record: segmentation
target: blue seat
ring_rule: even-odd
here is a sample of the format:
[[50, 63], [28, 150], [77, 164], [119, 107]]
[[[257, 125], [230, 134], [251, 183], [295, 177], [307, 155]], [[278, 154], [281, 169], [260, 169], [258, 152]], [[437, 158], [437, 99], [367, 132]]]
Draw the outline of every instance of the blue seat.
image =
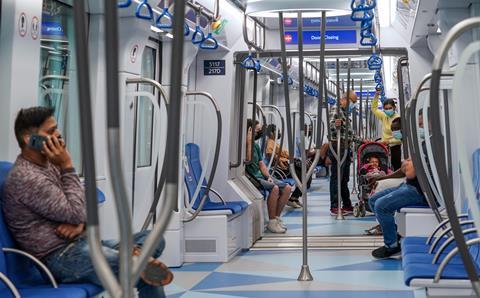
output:
[[[71, 298], [82, 297], [92, 297], [102, 292], [102, 288], [93, 284], [59, 284], [59, 288], [52, 288], [49, 281], [45, 278], [32, 261], [25, 257], [10, 253], [5, 253], [0, 249], [0, 272], [4, 273], [16, 286], [19, 290], [22, 297], [67, 297]], [[3, 214], [3, 210], [0, 210], [0, 247], [15, 248], [15, 244], [4, 221]], [[12, 166], [10, 162], [0, 162], [0, 203], [3, 199], [3, 188], [5, 181]], [[9, 289], [5, 288], [2, 282], [0, 284], [0, 297], [13, 297]]]
[[[442, 261], [446, 256], [456, 245], [455, 241], [441, 254], [439, 260], [434, 264], [432, 264], [434, 254], [429, 254], [430, 245], [425, 244], [427, 238], [423, 237], [407, 237], [402, 243], [402, 263], [404, 271], [404, 277], [406, 285], [410, 285], [410, 282], [414, 279], [433, 279]], [[447, 265], [441, 275], [441, 279], [468, 280], [468, 276], [465, 270], [461, 257], [458, 253]], [[476, 193], [478, 197], [480, 186], [480, 149], [473, 154], [473, 181]], [[480, 249], [479, 245], [474, 245], [469, 247], [469, 252], [472, 257], [478, 275], [480, 272]], [[475, 233], [465, 235], [465, 240], [467, 241], [479, 236]], [[468, 209], [469, 219], [473, 219], [470, 212]], [[441, 245], [446, 239], [445, 237], [440, 240]], [[463, 226], [463, 228], [468, 228], [468, 226]]]
[[[194, 201], [192, 208], [196, 210], [199, 206], [201, 199], [206, 191], [203, 187], [199, 192], [197, 198], [192, 198], [194, 195], [202, 173], [202, 166], [200, 160], [199, 146], [190, 142], [185, 148], [186, 160], [188, 167], [185, 171], [184, 181], [187, 187], [187, 191], [190, 199], [190, 203], [193, 199]], [[248, 203], [244, 201], [228, 201], [224, 204], [223, 202], [214, 202], [210, 199], [210, 195], [208, 195], [202, 210], [205, 211], [215, 211], [230, 210], [232, 214], [237, 214], [248, 208]], [[208, 181], [204, 178], [202, 182], [202, 186], [206, 186]]]

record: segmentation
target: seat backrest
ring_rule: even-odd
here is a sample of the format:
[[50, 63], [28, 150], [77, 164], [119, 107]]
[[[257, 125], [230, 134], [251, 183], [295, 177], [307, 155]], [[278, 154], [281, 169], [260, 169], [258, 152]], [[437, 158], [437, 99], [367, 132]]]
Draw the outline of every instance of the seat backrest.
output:
[[[474, 189], [477, 199], [477, 204], [480, 204], [480, 149], [477, 149], [472, 156], [472, 181]], [[480, 265], [480, 249], [479, 245], [474, 245], [469, 249], [472, 256], [479, 267]], [[475, 234], [471, 234], [464, 237], [467, 241], [471, 239], [479, 237], [479, 235]], [[470, 208], [468, 208], [469, 219], [473, 218]], [[468, 207], [468, 200], [466, 200], [466, 204]], [[469, 228], [473, 227], [473, 225], [470, 227]]]
[[[4, 246], [3, 241], [6, 234], [9, 238], [9, 232], [3, 219], [3, 211], [4, 210], [0, 210], [0, 272], [7, 274], [7, 269], [5, 257], [4, 253], [2, 249]], [[12, 164], [8, 162], [0, 162], [0, 202], [3, 201], [4, 192], [3, 191], [5, 182], [12, 167]], [[5, 288], [4, 282], [0, 282], [0, 290]], [[0, 208], [1, 209], [1, 203]]]
[[28, 283], [29, 284], [43, 284], [45, 281], [40, 272], [31, 261], [23, 257], [9, 253], [5, 254], [1, 248], [5, 247], [10, 248], [15, 248], [15, 244], [4, 218], [3, 209], [4, 189], [4, 185], [7, 179], [9, 173], [13, 166], [10, 162], [0, 162], [0, 271], [6, 274], [16, 285]]
[[[185, 171], [184, 178], [190, 202], [194, 201], [193, 208], [196, 209], [198, 208], [200, 201], [204, 194], [206, 190], [201, 189], [197, 197], [198, 198], [193, 198], [197, 186], [200, 182], [201, 175], [202, 171], [202, 166], [200, 161], [200, 157], [199, 146], [193, 143], [187, 143], [185, 149]], [[208, 181], [204, 178], [201, 182], [202, 186], [206, 186]], [[206, 203], [210, 202], [210, 198], [211, 197], [207, 196]]]

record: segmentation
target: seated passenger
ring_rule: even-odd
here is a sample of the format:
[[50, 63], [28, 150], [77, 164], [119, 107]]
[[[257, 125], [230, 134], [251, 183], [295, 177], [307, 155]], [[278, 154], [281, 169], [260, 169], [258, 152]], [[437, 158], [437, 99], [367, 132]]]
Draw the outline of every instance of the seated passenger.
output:
[[369, 203], [371, 208], [374, 212], [383, 232], [384, 241], [385, 245], [373, 251], [372, 256], [376, 258], [387, 258], [393, 255], [398, 254], [401, 250], [400, 244], [397, 233], [397, 227], [395, 223], [394, 215], [396, 211], [404, 207], [414, 205], [428, 205], [418, 181], [414, 167], [411, 159], [407, 159], [402, 164], [401, 169], [390, 175], [383, 178], [397, 178], [406, 177], [406, 182], [397, 187], [388, 189], [378, 192], [369, 199]]
[[[83, 188], [78, 175], [74, 169], [71, 157], [57, 127], [53, 109], [44, 107], [35, 107], [20, 110], [15, 121], [15, 135], [21, 150], [5, 184], [5, 198], [3, 202], [3, 210], [6, 222], [15, 240], [20, 248], [42, 260], [51, 271], [58, 282], [63, 283], [87, 282], [102, 285], [96, 273], [89, 254], [89, 248], [84, 230], [86, 218], [86, 202]], [[152, 257], [137, 286], [139, 297], [164, 297], [162, 286], [169, 284], [174, 276], [165, 265]], [[118, 255], [118, 241], [102, 241], [102, 249], [113, 272], [118, 275], [119, 270]], [[138, 256], [148, 232], [134, 234], [135, 247], [131, 254]], [[155, 252], [154, 257], [158, 258], [166, 245], [162, 239]]]
[[[276, 125], [270, 124], [267, 128], [267, 132], [268, 136], [266, 150], [266, 156], [270, 159], [273, 153], [274, 147], [276, 148], [276, 153], [274, 157], [274, 161], [278, 168], [285, 174], [287, 178], [293, 178], [290, 171], [289, 163], [289, 152], [284, 148], [280, 148], [278, 144], [276, 145], [275, 135], [276, 129]], [[296, 187], [289, 200], [287, 204], [293, 208], [300, 208], [303, 206], [298, 199], [302, 196], [301, 188]], [[295, 159], [294, 165], [297, 176], [301, 179], [301, 171], [302, 161], [299, 159]], [[307, 183], [307, 189], [309, 189], [312, 181], [312, 177], [311, 176]], [[281, 136], [281, 132], [277, 134]], [[282, 177], [276, 177], [280, 179]]]
[[[255, 141], [252, 145], [252, 135], [253, 121], [248, 118], [247, 125], [247, 130], [246, 153], [247, 157], [246, 174], [255, 186], [269, 192], [267, 200], [267, 204], [269, 220], [267, 227], [268, 230], [273, 233], [285, 233], [287, 230], [280, 217], [290, 195], [291, 189], [290, 185], [282, 182], [270, 176], [267, 166], [263, 163], [263, 154], [259, 145]], [[257, 140], [262, 137], [262, 128], [258, 121], [255, 124], [255, 139]], [[252, 147], [253, 145], [253, 157], [252, 154]]]

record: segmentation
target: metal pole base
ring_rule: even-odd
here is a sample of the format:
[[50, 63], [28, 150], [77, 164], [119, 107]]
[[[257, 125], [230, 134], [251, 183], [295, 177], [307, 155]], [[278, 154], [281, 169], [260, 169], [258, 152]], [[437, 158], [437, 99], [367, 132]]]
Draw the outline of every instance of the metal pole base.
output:
[[298, 278], [296, 279], [299, 281], [313, 281], [313, 276], [312, 276], [308, 265], [302, 265], [300, 274]]
[[345, 220], [345, 218], [343, 214], [343, 213], [340, 208], [338, 208], [338, 212], [336, 218], [336, 220]]

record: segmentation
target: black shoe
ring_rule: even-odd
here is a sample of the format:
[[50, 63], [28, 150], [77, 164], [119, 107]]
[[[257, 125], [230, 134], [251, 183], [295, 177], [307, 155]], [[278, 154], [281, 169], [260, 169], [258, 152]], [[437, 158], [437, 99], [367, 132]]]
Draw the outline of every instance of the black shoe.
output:
[[388, 258], [397, 254], [401, 252], [401, 248], [399, 243], [397, 247], [389, 248], [385, 246], [383, 246], [372, 251], [372, 255], [374, 258], [381, 259]]

